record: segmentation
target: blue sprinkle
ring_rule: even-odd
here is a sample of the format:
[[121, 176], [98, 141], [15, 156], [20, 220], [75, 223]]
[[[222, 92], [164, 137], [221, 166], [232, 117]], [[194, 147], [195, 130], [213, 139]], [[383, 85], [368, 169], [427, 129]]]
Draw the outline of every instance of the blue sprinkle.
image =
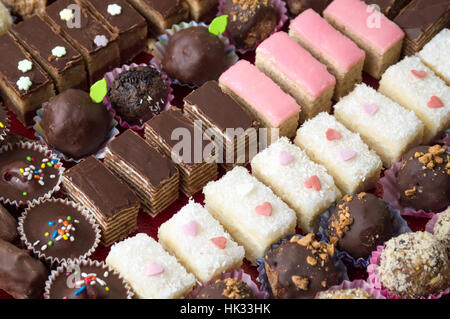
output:
[[81, 288], [76, 291], [75, 291], [74, 295], [76, 296], [80, 294], [81, 293], [86, 290], [86, 286], [84, 284]]
[[51, 221], [49, 222], [48, 223], [49, 226], [53, 226], [54, 224], [55, 223]]
[[58, 162], [56, 159], [52, 159], [52, 163], [55, 164], [59, 163]]
[[58, 232], [59, 231], [55, 230], [52, 236], [52, 238], [56, 238], [58, 234]]
[[35, 174], [39, 174], [39, 170], [35, 170], [34, 174], [35, 172]]

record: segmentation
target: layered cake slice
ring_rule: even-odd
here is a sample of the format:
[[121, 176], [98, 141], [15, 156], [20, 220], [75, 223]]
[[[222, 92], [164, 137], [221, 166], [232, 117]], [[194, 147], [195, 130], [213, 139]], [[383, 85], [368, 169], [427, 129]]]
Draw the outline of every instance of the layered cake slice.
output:
[[422, 142], [423, 136], [424, 125], [416, 116], [413, 112], [402, 107], [390, 99], [364, 84], [360, 84], [347, 96], [342, 98], [334, 107], [334, 116], [349, 129], [360, 134], [365, 143], [375, 150], [382, 160], [385, 167], [389, 168], [394, 163], [400, 160], [402, 154], [406, 151]]
[[139, 200], [130, 188], [123, 182], [115, 176], [99, 161], [95, 157], [91, 156], [65, 172], [63, 176], [63, 188], [66, 195], [75, 201], [85, 206], [93, 215], [97, 221], [101, 229], [102, 237], [101, 239], [104, 246], [108, 246], [117, 241], [126, 237], [137, 229], [137, 217], [140, 206]]
[[418, 54], [418, 56], [422, 61], [425, 64], [430, 68], [445, 81], [447, 85], [450, 85], [450, 29], [445, 28], [438, 34], [427, 44], [424, 47]]
[[185, 1], [181, 0], [128, 0], [147, 20], [149, 28], [149, 32], [157, 35], [163, 33], [165, 29], [170, 28], [174, 24], [187, 20], [189, 16], [189, 6]]
[[176, 259], [163, 249], [161, 245], [145, 233], [140, 233], [135, 236], [120, 242], [113, 245], [106, 259], [106, 264], [116, 271], [128, 282], [138, 298], [143, 299], [174, 299], [183, 297], [195, 286], [195, 277], [186, 270]]
[[407, 6], [403, 8], [394, 20], [395, 23], [402, 28], [406, 35], [403, 50], [403, 55], [412, 55], [419, 51], [438, 33], [445, 27], [448, 27], [450, 22], [450, 4], [448, 0], [412, 0]]
[[398, 61], [402, 50], [403, 39], [405, 34], [398, 26], [383, 15], [360, 0], [335, 0], [326, 8], [323, 14], [326, 20], [339, 30], [358, 44], [366, 53], [366, 57], [364, 66], [364, 70], [378, 80], [387, 68]]
[[159, 227], [158, 236], [160, 244], [183, 264], [189, 272], [193, 273], [200, 281], [206, 282], [221, 274], [233, 269], [240, 269], [245, 253], [244, 248], [238, 245], [224, 229], [220, 223], [210, 215], [206, 209], [197, 203], [191, 201], [170, 219]]
[[306, 50], [298, 44], [284, 32], [279, 32], [274, 34], [260, 44], [256, 50], [256, 56], [255, 65], [281, 87], [284, 91], [292, 96], [302, 108], [300, 115], [300, 122], [313, 117], [317, 114], [323, 111], [328, 111], [331, 107], [331, 99], [333, 95], [336, 82], [335, 78], [327, 71], [327, 67], [316, 59]]
[[47, 7], [43, 18], [52, 28], [60, 34], [74, 47], [81, 53], [85, 61], [88, 73], [88, 78], [90, 85], [102, 78], [105, 73], [120, 65], [120, 56], [119, 47], [117, 41], [117, 35], [110, 32], [85, 8], [81, 6], [74, 0], [60, 0]]
[[203, 133], [200, 127], [199, 127], [182, 113], [179, 109], [172, 107], [172, 108], [157, 115], [145, 123], [145, 135], [147, 140], [164, 154], [177, 164], [180, 174], [180, 189], [188, 197], [199, 191], [208, 182], [215, 179], [218, 173], [217, 168], [217, 163], [215, 162], [214, 145]]
[[257, 153], [257, 134], [256, 130], [258, 124], [254, 117], [232, 98], [223, 92], [216, 81], [209, 81], [192, 92], [184, 98], [184, 110], [187, 116], [193, 120], [201, 121], [203, 129], [215, 142], [218, 150], [222, 154], [217, 154], [217, 161], [226, 168], [231, 168], [236, 165], [245, 165]]
[[289, 30], [289, 35], [303, 47], [309, 51], [313, 56], [327, 66], [328, 70], [336, 79], [336, 85], [334, 93], [334, 99], [337, 100], [351, 91], [355, 84], [362, 81], [362, 71], [364, 64], [365, 56], [365, 52], [358, 47], [355, 43], [335, 29], [317, 13], [313, 9], [308, 9], [299, 15], [291, 22]]
[[10, 34], [2, 34], [0, 38], [0, 93], [3, 100], [10, 110], [15, 113], [20, 122], [26, 126], [33, 125], [33, 118], [37, 109], [41, 107], [44, 102], [55, 96], [54, 85], [48, 75], [39, 65], [17, 42]]
[[423, 143], [428, 143], [450, 126], [450, 88], [446, 85], [444, 81], [437, 76], [416, 57], [405, 57], [402, 61], [392, 66], [384, 73], [380, 83], [379, 91], [404, 107], [415, 112], [417, 116], [425, 125], [424, 136]]
[[84, 60], [79, 52], [74, 49], [64, 38], [56, 33], [48, 24], [44, 22], [40, 16], [35, 15], [14, 26], [11, 32], [20, 43], [47, 72], [52, 78], [59, 93], [72, 88], [87, 90], [88, 86]]
[[[219, 82], [224, 92], [230, 95], [255, 116], [263, 126], [269, 129], [279, 129], [279, 135], [291, 137], [295, 135], [295, 131], [298, 126], [300, 107], [293, 98], [281, 90], [282, 89], [268, 77], [247, 61], [240, 60], [221, 75]], [[273, 131], [269, 133], [275, 134]]]
[[266, 186], [249, 173], [245, 168], [237, 166], [217, 181], [208, 183], [203, 190], [205, 197], [205, 206], [212, 216], [218, 220], [239, 244], [245, 248], [247, 259], [255, 265], [257, 258], [262, 258], [268, 248], [282, 238], [294, 233], [297, 220], [295, 212], [290, 208]]
[[135, 192], [141, 201], [143, 209], [152, 216], [155, 216], [179, 198], [179, 174], [177, 168], [168, 158], [157, 151], [157, 149], [151, 146], [142, 138], [138, 134], [131, 130], [127, 130], [108, 144], [106, 151], [104, 163], [112, 172], [128, 184]]
[[382, 162], [378, 155], [365, 144], [357, 133], [353, 133], [335, 119], [335, 117], [324, 112], [319, 114], [314, 118], [306, 122], [299, 128], [294, 143], [304, 149], [309, 157], [316, 162], [322, 164], [334, 178], [337, 185], [341, 191], [348, 194], [352, 194], [375, 187], [381, 172]]
[[267, 185], [296, 212], [297, 216], [298, 226], [305, 232], [313, 231], [315, 225], [316, 217], [320, 214], [341, 197], [341, 193], [335, 184], [333, 178], [322, 165], [317, 164], [310, 160], [304, 151], [290, 142], [286, 137], [282, 137], [267, 148], [255, 156], [251, 162], [252, 174]]
[[118, 34], [118, 43], [120, 52], [121, 64], [124, 64], [130, 61], [145, 49], [146, 45], [147, 31], [147, 24], [145, 18], [138, 13], [126, 0], [81, 0], [81, 3], [88, 7], [92, 14], [105, 25], [113, 33]]

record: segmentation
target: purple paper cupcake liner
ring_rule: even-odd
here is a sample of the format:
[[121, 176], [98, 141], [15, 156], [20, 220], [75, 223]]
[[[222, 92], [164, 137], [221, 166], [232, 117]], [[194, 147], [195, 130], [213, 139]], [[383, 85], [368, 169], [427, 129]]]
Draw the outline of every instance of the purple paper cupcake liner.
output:
[[[392, 217], [393, 232], [393, 238], [401, 234], [410, 232], [412, 231], [405, 220], [401, 216], [400, 212], [392, 207], [389, 203], [386, 202], [387, 206], [391, 213]], [[328, 222], [330, 216], [335, 208], [335, 205], [332, 205], [323, 213], [319, 216], [319, 222], [318, 235], [320, 239], [329, 243]], [[370, 255], [367, 259], [361, 258], [355, 258], [345, 251], [342, 251], [335, 248], [335, 255], [344, 262], [352, 265], [356, 268], [365, 268], [369, 265]]]
[[[42, 128], [40, 124], [42, 120], [43, 109], [47, 103], [44, 103], [42, 107], [36, 111], [36, 115], [34, 119], [35, 124], [34, 124], [33, 128], [35, 132], [35, 136], [39, 141], [43, 145], [52, 150], [56, 155], [59, 159], [64, 161], [78, 163], [85, 157], [77, 159], [72, 158], [68, 156], [56, 149], [47, 144], [44, 137], [45, 135]], [[111, 120], [111, 128], [104, 142], [96, 153], [90, 155], [94, 155], [98, 159], [102, 159], [105, 157], [106, 149], [106, 145], [118, 135], [120, 131], [116, 127], [118, 123], [113, 117]]]
[[256, 299], [269, 299], [269, 294], [265, 291], [260, 290], [257, 285], [252, 279], [250, 275], [246, 273], [242, 270], [233, 270], [216, 277], [213, 279], [205, 283], [191, 291], [185, 299], [194, 299], [203, 288], [210, 285], [214, 283], [218, 280], [222, 280], [228, 278], [235, 278], [240, 280], [244, 282], [249, 286], [253, 293]]
[[[107, 95], [106, 95], [102, 102], [107, 106], [108, 111], [112, 113], [114, 117], [119, 123], [120, 126], [125, 129], [131, 129], [137, 131], [144, 129], [145, 124], [139, 125], [131, 125], [119, 115], [117, 113]], [[124, 65], [120, 68], [116, 68], [109, 72], [104, 75], [104, 78], [106, 79], [108, 90], [112, 84], [119, 74], [132, 68], [140, 66], [150, 66], [144, 63], [138, 64], [133, 63], [129, 65]], [[171, 82], [167, 75], [159, 69], [158, 70], [167, 88], [166, 102], [162, 110], [164, 111], [171, 107], [171, 103], [174, 99], [173, 90], [171, 86]], [[150, 67], [154, 67], [152, 64]]]
[[[269, 298], [273, 298], [271, 288], [268, 279], [265, 267], [265, 258], [257, 258], [256, 263], [257, 261], [257, 269], [259, 274], [257, 280], [260, 284], [260, 289], [268, 293]], [[347, 272], [347, 268], [343, 262], [335, 255], [333, 258], [337, 272], [339, 277], [338, 279], [340, 283], [346, 280], [349, 280]], [[298, 234], [294, 234], [282, 239], [276, 243], [271, 245], [267, 252], [280, 246], [282, 243], [287, 242], [294, 236], [301, 238], [305, 237]], [[320, 240], [321, 242], [324, 240]]]
[[3, 122], [1, 116], [0, 118], [0, 143], [4, 140], [6, 136], [9, 132], [10, 126], [11, 124], [7, 109], [6, 108], [1, 102], [0, 105], [0, 116], [3, 112], [5, 115]]
[[[186, 29], [191, 27], [202, 26], [207, 28], [209, 26], [202, 22], [191, 21], [190, 23], [184, 22], [174, 25], [169, 29], [165, 30], [163, 34], [158, 37], [158, 41], [154, 45], [153, 56], [154, 56], [150, 62], [153, 65], [159, 70], [163, 73], [162, 61], [165, 54], [166, 48], [171, 36], [175, 33], [181, 30]], [[239, 58], [236, 54], [235, 46], [231, 44], [229, 39], [223, 35], [217, 36], [222, 40], [225, 46], [225, 51], [227, 58], [229, 67], [231, 66], [239, 60]], [[189, 87], [190, 89], [194, 89], [199, 86], [187, 83], [184, 83], [177, 79], [171, 79], [173, 83], [177, 84], [177, 85]]]
[[[271, 35], [281, 30], [285, 23], [288, 19], [286, 3], [281, 0], [271, 0], [278, 14], [279, 20], [278, 18], [278, 23], [270, 35]], [[258, 42], [254, 47], [246, 49], [240, 49], [236, 48], [236, 51], [241, 54], [244, 54], [248, 52], [253, 51], [258, 47], [261, 42]], [[224, 5], [226, 0], [219, 0], [218, 12], [217, 16], [220, 16], [224, 15], [223, 10]], [[226, 30], [224, 34], [227, 36], [231, 43], [235, 44], [234, 40]]]
[[331, 287], [327, 290], [320, 292], [316, 295], [316, 300], [320, 293], [328, 291], [343, 290], [356, 289], [360, 289], [364, 290], [369, 293], [376, 299], [386, 299], [386, 297], [382, 295], [380, 291], [372, 287], [368, 282], [364, 280], [360, 280], [350, 281], [344, 280], [340, 285], [336, 285]]
[[434, 234], [434, 227], [440, 216], [443, 212], [442, 212], [434, 215], [427, 223], [425, 227], [425, 231], [430, 232], [428, 233]]
[[[378, 269], [380, 265], [380, 257], [383, 250], [385, 246], [378, 246], [376, 251], [372, 252], [372, 255], [370, 259], [370, 263], [367, 268], [368, 276], [368, 282], [371, 287], [377, 290], [387, 299], [408, 299], [405, 297], [401, 297], [394, 293], [389, 292], [389, 290], [384, 287], [381, 282], [378, 275]], [[414, 298], [417, 299], [438, 299], [445, 295], [450, 294], [450, 285], [448, 288], [436, 295], [431, 295], [426, 297]]]

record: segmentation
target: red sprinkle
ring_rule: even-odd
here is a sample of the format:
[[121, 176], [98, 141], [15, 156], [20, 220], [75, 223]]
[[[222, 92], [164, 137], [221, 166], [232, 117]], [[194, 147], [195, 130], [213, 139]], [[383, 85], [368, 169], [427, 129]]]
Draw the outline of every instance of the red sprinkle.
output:
[[411, 70], [411, 74], [415, 77], [421, 79], [425, 78], [427, 76], [427, 72], [422, 70]]
[[214, 246], [218, 248], [219, 249], [225, 249], [227, 240], [225, 237], [214, 237], [216, 238], [211, 238], [210, 240]]
[[315, 175], [313, 175], [304, 182], [304, 186], [308, 188], [312, 188], [316, 191], [320, 191], [321, 189], [321, 183], [319, 178]]
[[331, 141], [341, 139], [342, 136], [341, 133], [333, 129], [329, 128], [326, 132], [326, 136], [327, 140]]
[[440, 108], [444, 106], [443, 102], [436, 96], [432, 96], [428, 102], [427, 105], [429, 108]]

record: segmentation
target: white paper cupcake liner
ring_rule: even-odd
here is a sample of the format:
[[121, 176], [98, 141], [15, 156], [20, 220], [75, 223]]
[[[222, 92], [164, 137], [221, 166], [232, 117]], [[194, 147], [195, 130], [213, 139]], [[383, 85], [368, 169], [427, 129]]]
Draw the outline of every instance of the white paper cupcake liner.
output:
[[[377, 290], [387, 299], [408, 299], [405, 297], [403, 298], [394, 293], [388, 292], [390, 291], [383, 286], [378, 275], [379, 268], [380, 264], [380, 257], [383, 250], [385, 246], [378, 246], [376, 251], [372, 252], [372, 256], [370, 259], [370, 263], [367, 268], [368, 276], [368, 282], [371, 287]], [[448, 288], [438, 294], [425, 297], [421, 297], [416, 299], [438, 299], [445, 295], [450, 294], [450, 285]]]
[[[270, 285], [268, 279], [265, 267], [265, 258], [257, 258], [256, 263], [257, 261], [257, 269], [259, 274], [257, 280], [260, 284], [260, 289], [268, 293], [269, 294], [269, 298], [273, 298], [273, 296]], [[349, 280], [347, 272], [347, 268], [341, 259], [337, 258], [334, 254], [333, 259], [339, 278], [337, 279], [340, 283], [345, 280]], [[294, 234], [282, 239], [276, 243], [272, 245], [267, 251], [268, 252], [280, 246], [282, 243], [287, 242], [294, 236], [301, 238], [305, 237], [298, 234]]]
[[104, 271], [117, 275], [122, 281], [124, 286], [127, 291], [127, 299], [131, 299], [134, 297], [134, 293], [127, 282], [125, 280], [120, 274], [111, 268], [103, 262], [96, 261], [89, 259], [85, 260], [80, 260], [76, 261], [66, 262], [61, 265], [55, 270], [52, 271], [48, 279], [45, 284], [44, 299], [50, 299], [50, 292], [53, 282], [58, 276], [63, 275], [64, 271], [70, 266], [74, 265], [99, 267]]
[[40, 124], [42, 120], [43, 109], [47, 103], [44, 103], [42, 107], [38, 109], [34, 118], [35, 123], [33, 127], [35, 132], [35, 136], [39, 141], [43, 145], [44, 145], [53, 151], [59, 159], [64, 161], [69, 162], [79, 163], [82, 159], [92, 155], [98, 159], [102, 159], [105, 157], [106, 149], [107, 144], [115, 138], [120, 132], [116, 127], [118, 123], [113, 117], [111, 120], [111, 128], [104, 142], [96, 153], [84, 156], [83, 158], [76, 159], [69, 156], [54, 148], [47, 144], [44, 138], [45, 134]]
[[[25, 205], [29, 205], [38, 203], [45, 199], [50, 199], [54, 193], [59, 191], [62, 180], [62, 175], [65, 169], [61, 164], [57, 169], [58, 173], [57, 180], [55, 186], [43, 195], [37, 198], [14, 200], [15, 199], [6, 198], [4, 195], [0, 194], [0, 202], [18, 207]], [[36, 151], [44, 154], [46, 158], [53, 159], [57, 159], [56, 154], [46, 147], [35, 142], [26, 142], [20, 141], [13, 144], [6, 144], [0, 147], [0, 155], [7, 152], [12, 151], [16, 148], [26, 149]]]
[[[154, 56], [150, 62], [161, 71], [163, 71], [162, 65], [162, 61], [164, 57], [167, 46], [170, 39], [173, 34], [181, 30], [186, 29], [191, 27], [202, 26], [208, 28], [208, 25], [202, 22], [191, 21], [190, 23], [184, 22], [177, 24], [173, 25], [170, 29], [165, 30], [163, 34], [158, 37], [158, 41], [154, 44], [154, 48], [153, 53]], [[238, 56], [236, 54], [235, 50], [235, 46], [231, 44], [228, 38], [223, 35], [218, 35], [219, 39], [222, 40], [225, 46], [225, 51], [227, 59], [228, 65], [231, 66], [239, 60]], [[190, 83], [184, 83], [177, 79], [171, 79], [175, 84], [188, 87], [192, 89], [199, 87]]]
[[[25, 209], [18, 221], [18, 229], [21, 241], [26, 247], [30, 251], [38, 258], [45, 261], [51, 267], [62, 264], [62, 263], [73, 262], [77, 260], [82, 260], [86, 259], [92, 255], [100, 243], [101, 233], [100, 229], [95, 219], [91, 213], [83, 206], [75, 202], [71, 201], [67, 199], [48, 199], [31, 204]], [[76, 209], [86, 220], [92, 227], [95, 234], [95, 239], [93, 245], [87, 252], [75, 259], [69, 258], [61, 258], [50, 256], [41, 250], [37, 249], [33, 244], [34, 243], [29, 242], [24, 231], [24, 227], [23, 223], [29, 211], [33, 208], [47, 201], [54, 202], [59, 202], [72, 207]]]
[[4, 111], [6, 115], [6, 116], [3, 122], [2, 121], [1, 117], [0, 120], [0, 143], [4, 140], [6, 136], [9, 132], [11, 123], [10, 120], [10, 116], [9, 118], [8, 112], [5, 106], [1, 103], [0, 104], [0, 111]]
[[[393, 208], [390, 204], [386, 202], [392, 216], [393, 234], [393, 238], [401, 234], [410, 232], [412, 231], [405, 220], [401, 216], [400, 211]], [[329, 243], [328, 221], [331, 215], [335, 208], [335, 205], [332, 205], [323, 213], [319, 216], [319, 221], [318, 236], [323, 240]], [[352, 265], [356, 268], [365, 268], [369, 265], [370, 255], [367, 259], [361, 258], [355, 258], [345, 251], [342, 251], [335, 248], [335, 255], [344, 262]]]
[[[281, 30], [288, 18], [287, 12], [288, 12], [285, 1], [279, 0], [271, 0], [278, 14], [278, 23], [270, 35], [271, 35]], [[255, 51], [261, 42], [258, 42], [254, 47], [245, 49], [240, 49], [236, 48], [236, 51], [241, 54], [244, 54], [248, 52]], [[221, 16], [224, 15], [223, 8], [226, 0], [219, 0], [218, 12], [217, 16]], [[234, 41], [230, 34], [226, 30], [224, 34], [225, 34], [231, 42], [235, 45]]]
[[202, 284], [189, 293], [186, 299], [195, 299], [195, 298], [205, 286], [208, 286], [214, 283], [218, 280], [222, 280], [228, 278], [235, 278], [240, 280], [244, 282], [249, 286], [253, 293], [256, 299], [268, 299], [269, 295], [266, 291], [262, 291], [258, 288], [257, 284], [253, 281], [250, 275], [246, 273], [242, 270], [233, 270], [223, 274], [207, 282]]
[[[127, 129], [131, 129], [137, 131], [144, 129], [145, 124], [139, 125], [131, 125], [118, 114], [112, 105], [107, 94], [103, 100], [103, 104], [107, 106], [108, 111], [112, 113], [114, 117], [119, 123], [120, 127]], [[112, 84], [119, 74], [132, 68], [140, 66], [149, 66], [149, 65], [143, 63], [139, 64], [140, 65], [133, 63], [129, 65], [124, 65], [120, 68], [116, 68], [109, 72], [104, 75], [106, 80], [108, 89], [110, 88]], [[162, 110], [164, 111], [171, 107], [171, 103], [174, 99], [173, 90], [171, 86], [171, 82], [167, 75], [160, 69], [158, 69], [165, 84], [167, 88], [166, 102]], [[150, 64], [150, 67], [156, 67]]]
[[368, 282], [364, 280], [360, 280], [350, 281], [345, 280], [339, 285], [333, 286], [328, 289], [328, 290], [320, 292], [316, 295], [316, 299], [320, 293], [328, 291], [343, 290], [356, 289], [360, 289], [364, 290], [369, 293], [376, 299], [386, 299], [386, 297], [382, 295], [380, 291], [370, 286]]

